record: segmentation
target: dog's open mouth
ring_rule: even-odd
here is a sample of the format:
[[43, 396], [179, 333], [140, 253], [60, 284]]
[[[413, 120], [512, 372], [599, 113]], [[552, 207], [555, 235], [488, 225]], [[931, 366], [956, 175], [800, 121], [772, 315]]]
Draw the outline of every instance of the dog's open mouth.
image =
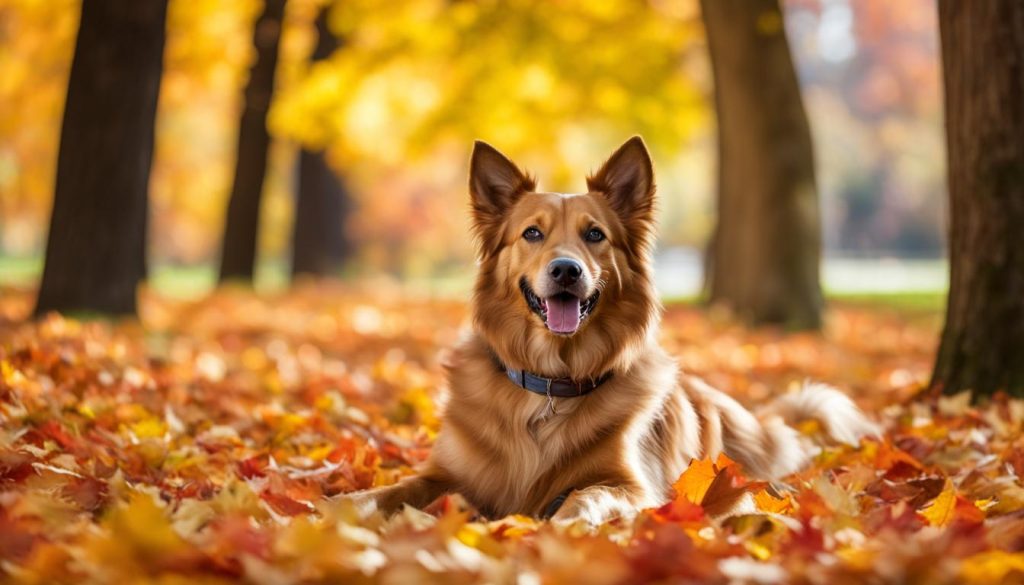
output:
[[599, 290], [586, 299], [582, 299], [568, 292], [562, 292], [546, 298], [542, 298], [535, 294], [524, 277], [520, 281], [520, 288], [531, 310], [540, 317], [548, 329], [554, 333], [564, 335], [570, 335], [576, 332], [582, 323], [595, 307], [600, 295]]

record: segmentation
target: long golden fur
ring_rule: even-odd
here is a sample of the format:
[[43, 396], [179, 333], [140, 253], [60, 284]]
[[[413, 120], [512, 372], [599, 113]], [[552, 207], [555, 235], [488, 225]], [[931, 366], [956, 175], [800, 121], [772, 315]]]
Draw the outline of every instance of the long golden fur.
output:
[[[480, 247], [480, 264], [473, 301], [473, 328], [454, 349], [446, 366], [450, 387], [442, 427], [430, 458], [418, 476], [353, 496], [361, 508], [392, 512], [406, 504], [421, 508], [446, 492], [459, 492], [486, 515], [524, 514], [540, 516], [560, 494], [570, 493], [552, 519], [567, 522], [582, 520], [595, 524], [666, 502], [671, 484], [693, 459], [725, 452], [755, 477], [776, 478], [798, 470], [814, 451], [783, 419], [816, 418], [833, 439], [852, 443], [875, 429], [846, 396], [824, 385], [809, 385], [800, 392], [782, 397], [757, 416], [698, 378], [683, 372], [655, 340], [661, 309], [652, 281], [650, 255], [654, 234], [655, 185], [651, 160], [641, 138], [635, 137], [621, 146], [587, 182], [589, 192], [575, 195], [535, 192], [534, 180], [494, 148], [478, 141], [471, 159], [470, 188], [474, 224]], [[610, 372], [612, 377], [586, 396], [553, 399], [524, 390], [506, 377], [506, 366], [550, 378], [595, 379]], [[569, 261], [581, 269], [578, 281], [556, 280], [552, 267], [555, 260]], [[592, 300], [591, 310], [579, 309], [581, 318], [556, 312], [565, 307], [585, 307]]]

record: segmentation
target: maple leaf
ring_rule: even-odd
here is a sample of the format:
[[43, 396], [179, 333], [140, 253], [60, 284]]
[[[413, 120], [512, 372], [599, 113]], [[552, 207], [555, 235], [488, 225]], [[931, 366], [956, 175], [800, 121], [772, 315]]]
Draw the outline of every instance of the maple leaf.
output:
[[766, 490], [760, 490], [754, 496], [754, 501], [756, 505], [761, 511], [769, 513], [782, 514], [792, 510], [792, 502], [789, 496], [779, 498], [771, 494]]
[[673, 485], [676, 494], [695, 504], [700, 504], [717, 476], [718, 470], [709, 457], [692, 461]]
[[944, 527], [955, 521], [970, 524], [979, 523], [984, 520], [984, 513], [973, 503], [967, 500], [958, 494], [951, 481], [947, 480], [942, 492], [927, 506], [920, 513], [930, 525]]
[[746, 482], [739, 474], [733, 461], [721, 454], [714, 463], [708, 458], [693, 461], [673, 485], [677, 495], [690, 503], [700, 505], [708, 514], [715, 516], [725, 513], [738, 502], [741, 496], [747, 491], [744, 487]]

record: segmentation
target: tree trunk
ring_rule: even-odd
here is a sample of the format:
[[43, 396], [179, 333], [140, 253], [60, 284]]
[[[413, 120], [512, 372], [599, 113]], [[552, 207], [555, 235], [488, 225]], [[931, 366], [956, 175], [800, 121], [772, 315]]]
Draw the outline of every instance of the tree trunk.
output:
[[136, 287], [146, 275], [147, 194], [154, 139], [154, 124], [162, 70], [167, 0], [119, 3], [96, 0], [84, 0], [70, 77], [61, 133], [53, 207], [43, 275], [35, 313], [40, 316], [51, 310], [131, 315], [136, 314]]
[[343, 222], [351, 210], [351, 202], [343, 182], [328, 165], [325, 152], [302, 149], [300, 157], [299, 182], [293, 238], [293, 254], [292, 273], [293, 277], [300, 275], [322, 276], [337, 273], [351, 253], [351, 246], [343, 231]]
[[245, 91], [245, 102], [240, 122], [236, 164], [232, 190], [226, 215], [220, 271], [220, 282], [235, 279], [251, 282], [254, 274], [258, 236], [260, 204], [266, 171], [270, 137], [265, 125], [273, 91], [279, 44], [284, 12], [285, 0], [266, 0], [264, 9], [254, 26], [254, 42], [256, 56]]
[[[350, 245], [343, 231], [343, 223], [351, 208], [351, 201], [342, 180], [329, 166], [325, 152], [303, 148], [300, 155], [295, 221], [293, 231], [293, 251], [292, 276], [306, 275], [321, 276], [337, 272], [346, 258], [351, 254]], [[312, 64], [328, 58], [340, 44], [328, 28], [329, 5], [321, 10], [316, 20], [318, 41], [311, 57]]]
[[932, 382], [949, 394], [972, 389], [976, 397], [1004, 390], [1019, 396], [1024, 394], [1024, 151], [1024, 4], [1014, 0], [964, 1], [939, 0], [939, 14], [944, 76], [950, 206], [950, 285], [946, 321]]
[[754, 324], [781, 324], [792, 329], [811, 329], [820, 327], [822, 300], [819, 278], [820, 248], [820, 223], [810, 131], [777, 0], [701, 0], [714, 79], [719, 137], [718, 222], [707, 253], [709, 301], [731, 306], [739, 316]]

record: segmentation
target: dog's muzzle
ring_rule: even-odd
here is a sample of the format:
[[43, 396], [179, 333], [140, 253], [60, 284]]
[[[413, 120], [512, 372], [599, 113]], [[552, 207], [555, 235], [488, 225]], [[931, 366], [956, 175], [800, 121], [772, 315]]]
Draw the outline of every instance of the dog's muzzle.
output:
[[571, 335], [578, 331], [583, 322], [592, 312], [595, 307], [600, 296], [600, 290], [596, 291], [590, 296], [584, 299], [571, 292], [565, 290], [547, 297], [541, 297], [535, 293], [524, 276], [520, 281], [520, 288], [529, 307], [544, 323], [548, 330], [559, 335]]

